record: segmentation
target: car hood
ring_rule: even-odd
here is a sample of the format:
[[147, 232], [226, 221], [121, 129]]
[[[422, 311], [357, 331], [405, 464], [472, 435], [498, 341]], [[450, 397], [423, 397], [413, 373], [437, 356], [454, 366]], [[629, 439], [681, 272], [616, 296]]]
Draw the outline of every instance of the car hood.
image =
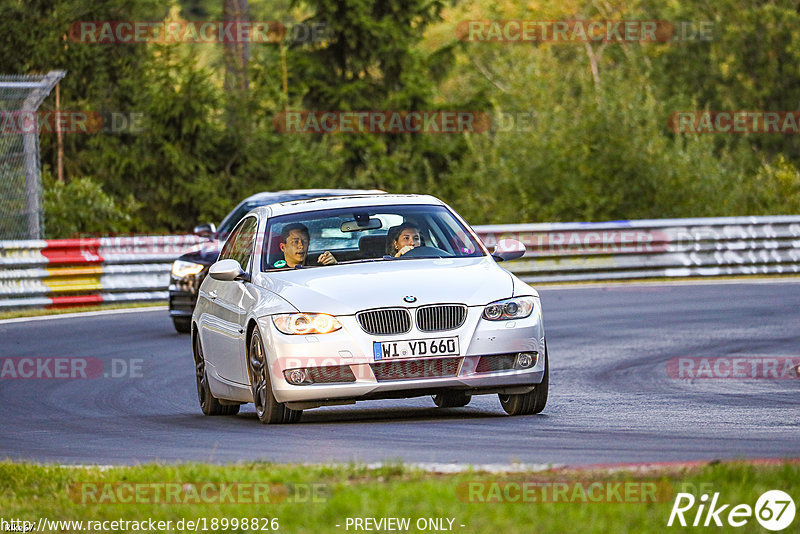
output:
[[[512, 275], [499, 267], [491, 257], [448, 259], [421, 259], [371, 262], [263, 273], [254, 282], [278, 294], [301, 312], [323, 312], [335, 315], [351, 315], [361, 310], [384, 307], [409, 306], [413, 307], [436, 303], [460, 303], [477, 306], [511, 296], [513, 289]], [[404, 301], [407, 296], [417, 297], [412, 304]]]

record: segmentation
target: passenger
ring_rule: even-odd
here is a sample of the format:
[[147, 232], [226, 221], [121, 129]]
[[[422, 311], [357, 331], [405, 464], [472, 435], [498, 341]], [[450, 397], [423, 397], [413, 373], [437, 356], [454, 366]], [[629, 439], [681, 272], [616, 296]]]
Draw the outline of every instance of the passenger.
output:
[[412, 223], [407, 222], [395, 227], [391, 228], [387, 234], [387, 254], [395, 257], [399, 257], [416, 247], [421, 246], [421, 235], [418, 226]]
[[[283, 226], [281, 234], [280, 250], [284, 253], [284, 259], [274, 263], [272, 267], [279, 268], [293, 268], [299, 265], [305, 265], [310, 241], [310, 234], [308, 228], [304, 225], [300, 223], [294, 223]], [[325, 265], [332, 265], [337, 263], [337, 261], [330, 251], [325, 251], [318, 257], [317, 263]]]

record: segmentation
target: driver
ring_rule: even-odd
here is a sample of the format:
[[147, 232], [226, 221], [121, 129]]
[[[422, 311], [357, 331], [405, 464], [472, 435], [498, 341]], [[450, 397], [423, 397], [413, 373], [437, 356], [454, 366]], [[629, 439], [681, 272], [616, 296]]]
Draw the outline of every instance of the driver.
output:
[[421, 245], [421, 236], [419, 228], [413, 223], [406, 222], [392, 229], [387, 236], [387, 253], [395, 257], [399, 257], [405, 254], [412, 249]]
[[[299, 265], [305, 265], [310, 239], [310, 234], [308, 228], [304, 225], [300, 223], [292, 223], [284, 226], [281, 232], [280, 250], [284, 253], [284, 259], [274, 263], [274, 268], [294, 268]], [[317, 263], [324, 265], [332, 265], [338, 263], [330, 251], [325, 251], [318, 257]]]

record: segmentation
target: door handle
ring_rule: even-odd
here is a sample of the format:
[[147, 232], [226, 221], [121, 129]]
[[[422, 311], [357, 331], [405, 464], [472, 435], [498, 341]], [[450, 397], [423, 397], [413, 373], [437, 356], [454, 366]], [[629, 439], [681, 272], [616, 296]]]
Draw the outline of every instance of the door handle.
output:
[[217, 291], [215, 290], [213, 290], [209, 292], [209, 297], [212, 299], [216, 299], [217, 297]]

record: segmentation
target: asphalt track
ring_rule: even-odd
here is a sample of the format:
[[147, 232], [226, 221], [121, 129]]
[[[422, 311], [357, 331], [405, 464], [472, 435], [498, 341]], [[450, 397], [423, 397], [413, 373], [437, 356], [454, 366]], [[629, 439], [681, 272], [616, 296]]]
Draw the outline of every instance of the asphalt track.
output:
[[189, 337], [175, 334], [164, 310], [0, 324], [0, 358], [82, 357], [103, 359], [104, 370], [122, 372], [120, 361], [140, 365], [131, 376], [88, 379], [0, 379], [0, 458], [80, 464], [131, 464], [149, 462], [203, 461], [222, 462], [261, 460], [278, 462], [383, 461], [489, 464], [522, 463], [575, 465], [747, 458], [800, 457], [800, 380], [677, 380], [666, 376], [666, 361], [676, 357], [712, 357], [741, 355], [800, 356], [800, 282], [661, 286], [639, 285], [599, 288], [546, 289], [541, 291], [552, 373], [550, 400], [543, 415], [508, 418], [494, 395], [475, 397], [466, 408], [436, 409], [429, 398], [368, 402], [306, 411], [300, 425], [259, 425], [250, 404], [236, 417], [203, 417], [197, 404]]

